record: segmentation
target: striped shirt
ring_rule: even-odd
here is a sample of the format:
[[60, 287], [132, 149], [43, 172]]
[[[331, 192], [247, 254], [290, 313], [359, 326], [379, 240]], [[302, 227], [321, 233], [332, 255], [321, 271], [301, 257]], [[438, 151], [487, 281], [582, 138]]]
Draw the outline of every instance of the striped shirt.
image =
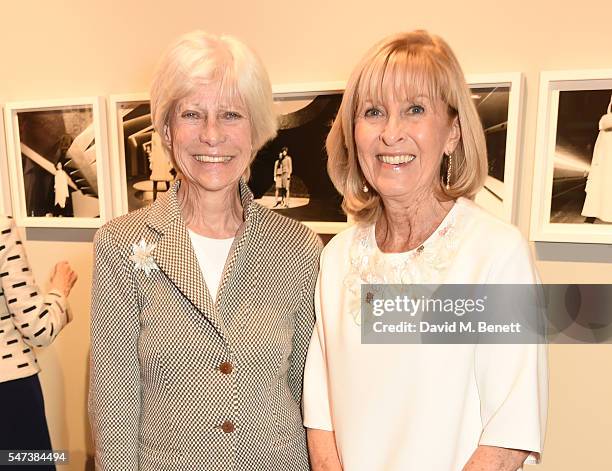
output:
[[33, 275], [28, 265], [26, 255], [12, 218], [0, 215], [0, 382], [26, 377], [37, 373], [39, 369], [33, 347], [42, 347], [50, 344], [69, 321], [66, 298], [60, 291], [54, 290], [43, 296], [35, 282]]

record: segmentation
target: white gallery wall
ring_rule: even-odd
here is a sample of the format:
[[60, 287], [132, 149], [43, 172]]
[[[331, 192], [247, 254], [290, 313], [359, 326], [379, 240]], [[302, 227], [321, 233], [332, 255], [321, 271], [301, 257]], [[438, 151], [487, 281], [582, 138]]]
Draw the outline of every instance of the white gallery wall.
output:
[[[525, 74], [526, 88], [518, 190], [518, 224], [524, 235], [528, 233], [535, 148], [539, 71], [550, 70], [612, 68], [612, 1], [596, 0], [566, 3], [552, 0], [503, 2], [463, 1], [412, 2], [408, 0], [348, 1], [214, 1], [206, 0], [142, 1], [110, 0], [90, 2], [71, 0], [0, 1], [0, 104], [12, 101], [147, 92], [152, 70], [163, 49], [179, 34], [197, 28], [237, 35], [260, 53], [275, 84], [345, 80], [356, 61], [372, 43], [391, 32], [424, 28], [441, 35], [452, 45], [467, 74], [521, 71]], [[39, 354], [48, 416], [55, 448], [71, 451], [71, 470], [84, 470], [91, 448], [86, 415], [86, 401], [89, 337], [88, 333], [93, 229], [27, 229], [25, 245], [37, 280], [45, 280], [56, 260], [67, 259], [80, 274], [70, 299], [75, 318], [52, 347]], [[551, 346], [550, 351], [550, 414], [542, 471], [596, 471], [612, 469], [610, 441], [612, 426], [612, 346]], [[612, 283], [612, 245], [539, 243], [532, 245], [542, 279], [548, 283]]]

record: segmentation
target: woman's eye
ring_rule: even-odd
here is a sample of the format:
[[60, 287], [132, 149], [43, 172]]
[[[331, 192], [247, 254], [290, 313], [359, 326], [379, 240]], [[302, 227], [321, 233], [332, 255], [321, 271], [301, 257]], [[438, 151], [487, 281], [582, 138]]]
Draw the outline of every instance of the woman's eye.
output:
[[242, 114], [238, 112], [234, 111], [226, 111], [222, 113], [222, 118], [226, 120], [235, 120], [240, 119], [242, 118]]
[[379, 108], [373, 107], [366, 109], [364, 115], [366, 117], [370, 117], [374, 118], [375, 117], [379, 117], [383, 116], [383, 112]]
[[420, 105], [413, 105], [408, 108], [408, 112], [411, 114], [420, 114], [424, 113], [425, 109]]
[[199, 115], [197, 112], [193, 111], [186, 111], [181, 114], [182, 119], [183, 118], [191, 119], [195, 119], [199, 117]]

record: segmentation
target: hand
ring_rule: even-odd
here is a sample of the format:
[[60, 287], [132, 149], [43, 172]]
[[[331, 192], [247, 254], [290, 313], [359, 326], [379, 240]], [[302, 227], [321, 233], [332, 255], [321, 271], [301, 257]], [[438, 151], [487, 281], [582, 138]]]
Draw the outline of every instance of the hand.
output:
[[50, 288], [58, 290], [64, 294], [67, 298], [78, 277], [77, 274], [72, 270], [68, 262], [63, 261], [56, 264], [51, 277]]

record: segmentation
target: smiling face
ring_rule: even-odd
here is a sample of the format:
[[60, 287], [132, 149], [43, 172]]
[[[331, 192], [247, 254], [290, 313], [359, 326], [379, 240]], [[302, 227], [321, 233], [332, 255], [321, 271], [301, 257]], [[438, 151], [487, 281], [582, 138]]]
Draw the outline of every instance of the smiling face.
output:
[[250, 164], [252, 148], [250, 117], [245, 106], [237, 100], [230, 100], [220, 95], [220, 83], [214, 83], [200, 85], [195, 91], [178, 101], [167, 125], [165, 136], [186, 185], [196, 186], [198, 191], [211, 192], [236, 189], [240, 178]]
[[440, 181], [440, 167], [443, 155], [450, 153], [455, 149], [461, 135], [457, 119], [449, 117], [448, 106], [439, 99], [431, 99], [426, 96], [418, 94], [397, 100], [392, 94], [387, 94], [382, 101], [367, 100], [359, 105], [355, 118], [354, 134], [359, 163], [362, 171], [367, 181], [383, 199], [411, 200], [435, 193]]

